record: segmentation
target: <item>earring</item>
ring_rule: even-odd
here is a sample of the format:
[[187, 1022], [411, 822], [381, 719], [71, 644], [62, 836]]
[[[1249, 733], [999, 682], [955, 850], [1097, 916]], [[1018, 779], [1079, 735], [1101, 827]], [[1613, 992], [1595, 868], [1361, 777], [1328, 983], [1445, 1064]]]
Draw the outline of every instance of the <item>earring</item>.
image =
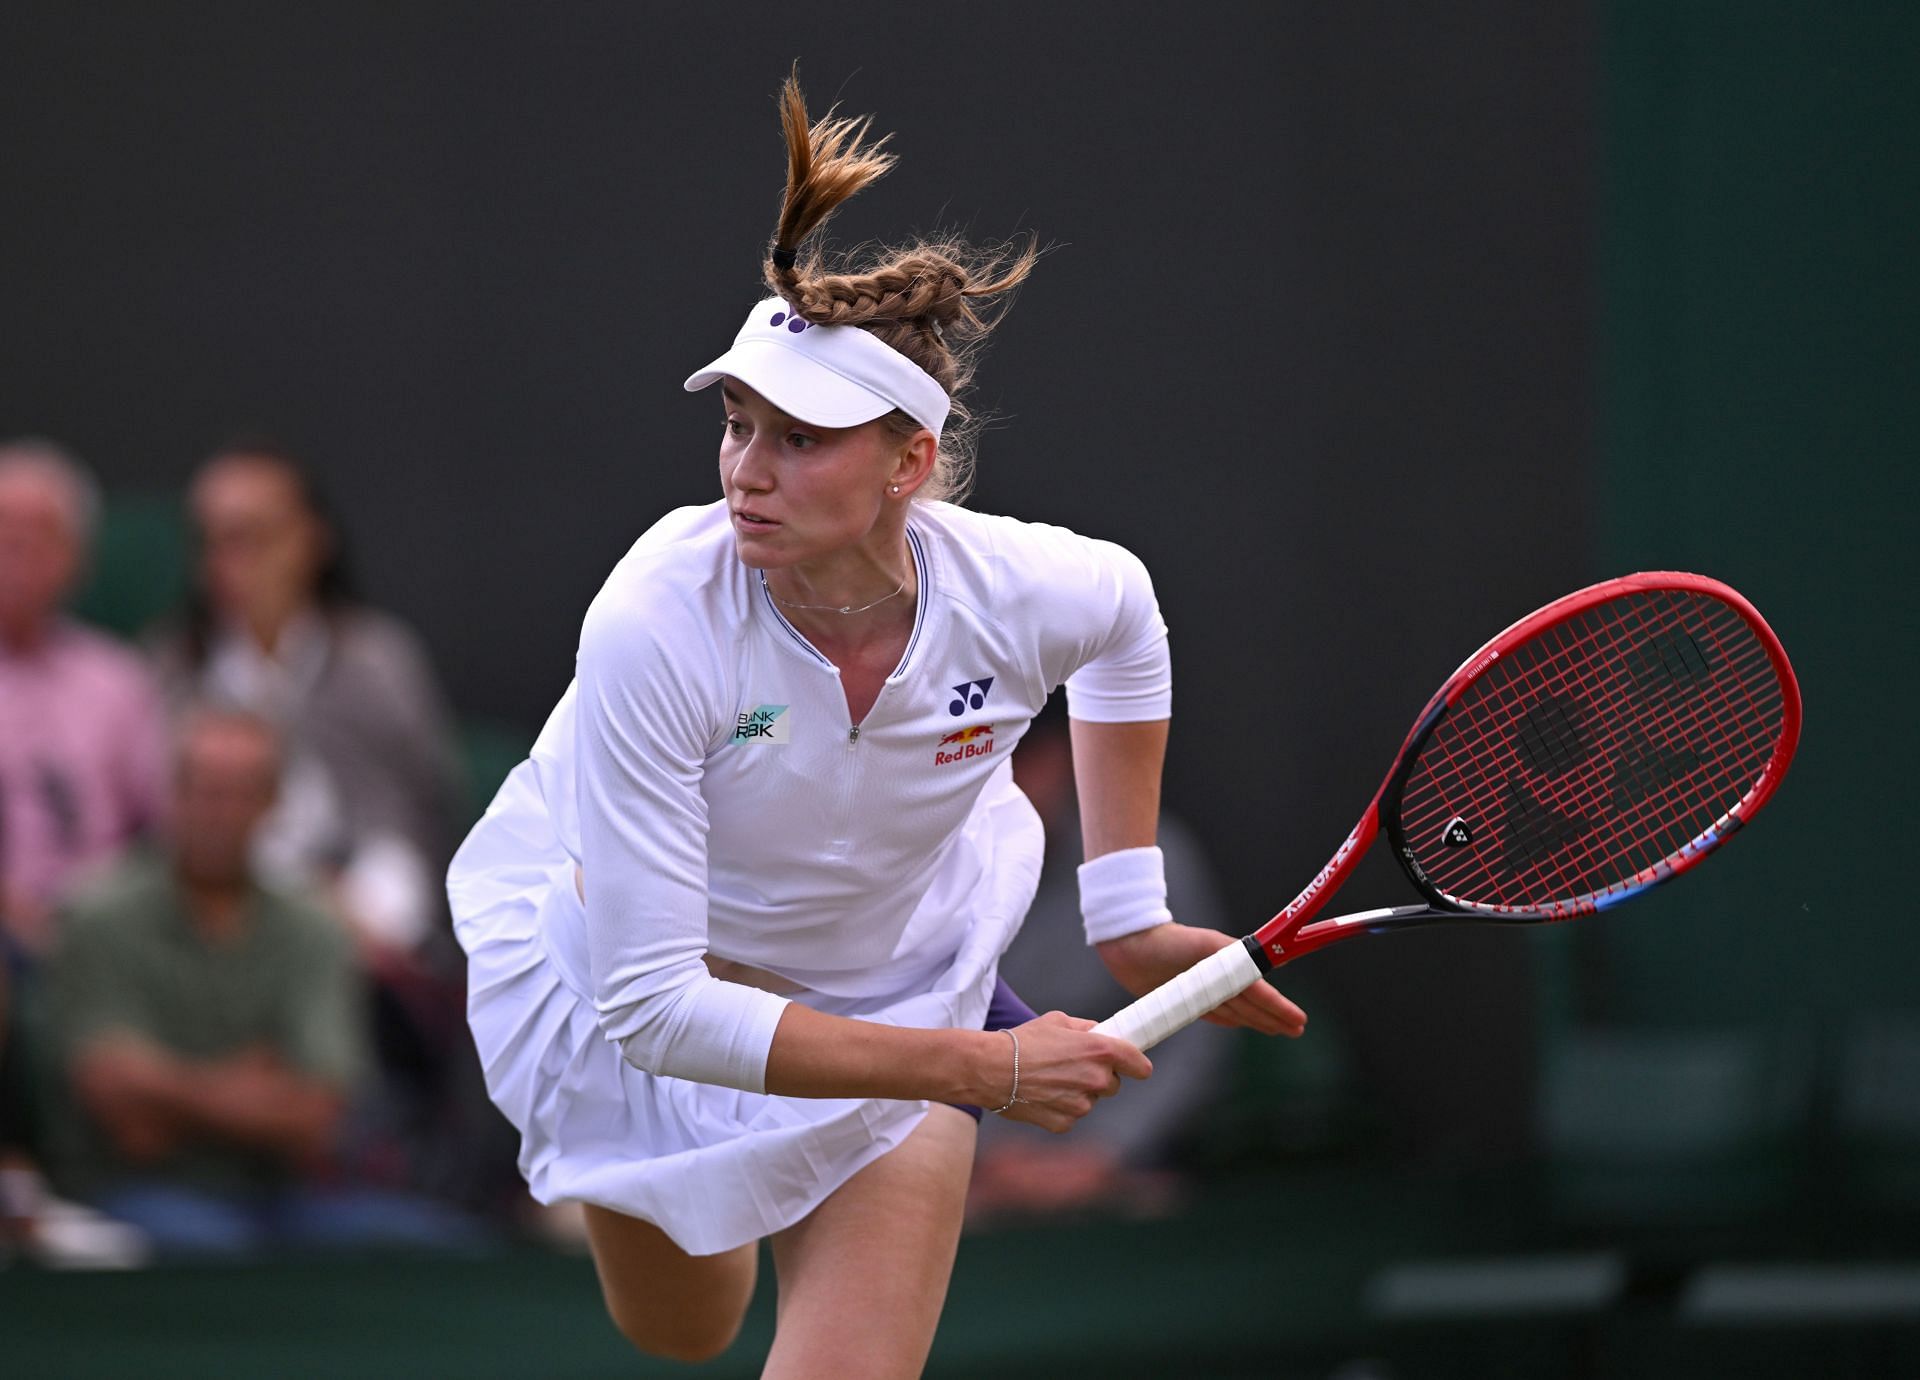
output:
[[891, 486], [891, 492], [896, 495], [900, 492], [900, 487], [897, 483]]

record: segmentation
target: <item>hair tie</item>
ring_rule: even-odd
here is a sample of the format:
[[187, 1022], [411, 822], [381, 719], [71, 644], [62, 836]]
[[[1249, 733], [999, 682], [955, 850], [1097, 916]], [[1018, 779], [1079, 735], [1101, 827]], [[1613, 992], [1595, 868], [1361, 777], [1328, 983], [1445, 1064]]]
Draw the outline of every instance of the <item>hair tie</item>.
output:
[[771, 261], [776, 269], [783, 272], [792, 270], [796, 263], [796, 253], [794, 249], [775, 245], [770, 252]]

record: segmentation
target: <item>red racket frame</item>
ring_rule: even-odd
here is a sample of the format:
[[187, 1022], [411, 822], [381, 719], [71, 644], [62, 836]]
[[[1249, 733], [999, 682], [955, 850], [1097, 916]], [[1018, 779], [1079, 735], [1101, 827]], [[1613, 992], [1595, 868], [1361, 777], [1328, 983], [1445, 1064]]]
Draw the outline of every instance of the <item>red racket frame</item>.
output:
[[[1424, 708], [1359, 822], [1314, 879], [1283, 909], [1245, 940], [1264, 967], [1277, 965], [1354, 934], [1392, 927], [1396, 921], [1447, 919], [1537, 922], [1588, 914], [1691, 869], [1741, 827], [1773, 795], [1791, 762], [1801, 731], [1801, 701], [1796, 678], [1779, 639], [1753, 605], [1731, 587], [1709, 577], [1681, 572], [1643, 572], [1595, 584], [1567, 595], [1535, 611], [1492, 638], [1454, 672]], [[1545, 911], [1465, 906], [1442, 895], [1396, 850], [1396, 860], [1431, 904], [1378, 912], [1372, 924], [1358, 924], [1355, 917], [1311, 923], [1377, 838], [1382, 826], [1380, 806], [1398, 786], [1441, 717], [1506, 653], [1593, 607], [1624, 595], [1657, 590], [1676, 590], [1707, 595], [1728, 604], [1752, 629], [1771, 660], [1782, 687], [1782, 726], [1775, 752], [1748, 792], [1718, 821], [1685, 847], [1599, 897], [1586, 897]]]

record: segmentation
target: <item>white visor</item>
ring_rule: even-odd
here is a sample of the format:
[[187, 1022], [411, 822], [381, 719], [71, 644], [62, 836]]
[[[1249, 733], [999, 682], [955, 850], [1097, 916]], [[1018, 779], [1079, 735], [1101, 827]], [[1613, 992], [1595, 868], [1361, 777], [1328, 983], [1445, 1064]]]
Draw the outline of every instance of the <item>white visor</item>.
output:
[[782, 411], [799, 420], [827, 427], [855, 426], [899, 409], [939, 436], [950, 409], [950, 398], [934, 378], [866, 330], [856, 326], [816, 325], [794, 314], [789, 304], [777, 297], [762, 301], [750, 311], [730, 350], [684, 381], [687, 392], [699, 391], [728, 376], [741, 381]]

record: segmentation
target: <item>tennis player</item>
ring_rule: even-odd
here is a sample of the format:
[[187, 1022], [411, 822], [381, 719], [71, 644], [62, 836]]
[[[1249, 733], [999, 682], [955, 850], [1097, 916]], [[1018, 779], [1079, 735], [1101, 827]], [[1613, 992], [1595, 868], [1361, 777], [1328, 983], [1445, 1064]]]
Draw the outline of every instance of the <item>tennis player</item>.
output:
[[[1232, 939], [1172, 922], [1154, 836], [1171, 691], [1166, 633], [1145, 568], [1119, 546], [960, 508], [970, 356], [1035, 255], [927, 242], [833, 273], [807, 242], [831, 211], [893, 163], [860, 120], [809, 120], [796, 82], [782, 94], [790, 179], [764, 274], [773, 295], [752, 308], [729, 350], [685, 381], [690, 392], [718, 386], [720, 502], [667, 514], [621, 560], [585, 617], [573, 684], [452, 864], [449, 893], [470, 966], [470, 1015], [492, 1095], [522, 1134], [521, 1168], [540, 1201], [581, 1200], [610, 1315], [638, 1349], [687, 1361], [718, 1355], [734, 1338], [754, 1287], [758, 1241], [770, 1239], [780, 1298], [767, 1376], [907, 1376], [925, 1363], [955, 1255], [980, 1108], [1059, 1133], [1151, 1066], [1143, 1053], [1057, 1011], [1035, 1019], [997, 980], [996, 965], [1032, 899], [1043, 853], [1039, 819], [1010, 779], [1011, 751], [1053, 688], [1067, 686], [1087, 863], [1081, 875], [1087, 935], [1123, 987], [1143, 993]], [[1305, 1016], [1274, 989], [1259, 984], [1215, 1013], [1222, 1022], [1298, 1034]]]

